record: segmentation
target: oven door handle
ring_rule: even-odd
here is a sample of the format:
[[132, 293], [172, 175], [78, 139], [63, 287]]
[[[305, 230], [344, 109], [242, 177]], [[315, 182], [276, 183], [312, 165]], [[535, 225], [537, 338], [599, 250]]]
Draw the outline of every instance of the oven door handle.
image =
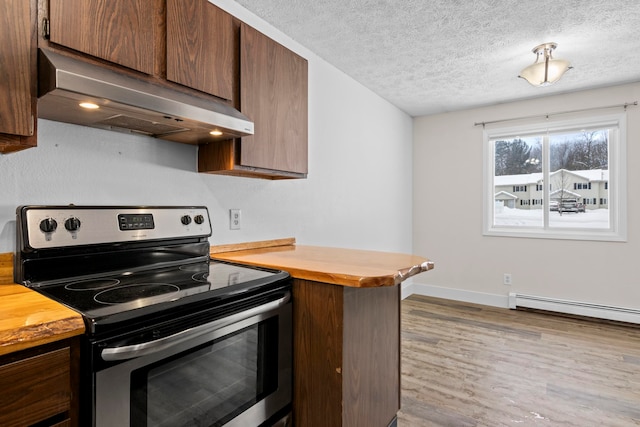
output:
[[258, 315], [263, 314], [278, 308], [288, 303], [291, 297], [291, 293], [287, 291], [284, 297], [256, 307], [205, 324], [190, 328], [172, 335], [159, 339], [142, 343], [118, 347], [108, 347], [102, 350], [101, 355], [103, 360], [108, 361], [120, 361], [148, 355], [156, 353], [172, 347], [184, 342], [214, 331], [224, 327]]

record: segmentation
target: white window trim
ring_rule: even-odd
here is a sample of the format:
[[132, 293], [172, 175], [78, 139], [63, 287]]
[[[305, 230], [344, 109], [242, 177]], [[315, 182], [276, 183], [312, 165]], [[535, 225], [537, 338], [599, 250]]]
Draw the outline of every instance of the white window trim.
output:
[[[626, 112], [614, 114], [584, 116], [580, 118], [567, 120], [549, 120], [544, 123], [525, 124], [520, 126], [484, 128], [483, 135], [483, 235], [489, 236], [558, 239], [627, 242], [627, 187], [626, 154], [627, 137]], [[503, 137], [526, 136], [575, 129], [601, 127], [613, 126], [617, 128], [617, 142], [609, 146], [609, 192], [608, 201], [615, 200], [615, 204], [608, 203], [610, 229], [562, 228], [548, 228], [548, 223], [542, 227], [498, 226], [493, 224], [494, 214], [494, 147], [490, 140]], [[549, 212], [549, 199], [544, 199], [543, 211]]]

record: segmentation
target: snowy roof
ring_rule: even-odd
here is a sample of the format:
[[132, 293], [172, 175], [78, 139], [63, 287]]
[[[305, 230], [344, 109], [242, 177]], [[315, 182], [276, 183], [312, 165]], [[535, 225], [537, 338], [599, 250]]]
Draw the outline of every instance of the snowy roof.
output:
[[592, 170], [570, 171], [575, 174], [579, 175], [591, 181], [609, 181], [609, 170], [594, 169]]
[[[494, 177], [494, 186], [511, 185], [530, 185], [539, 183], [542, 179], [542, 173], [532, 173], [530, 174], [509, 175], [497, 176]], [[593, 170], [584, 170], [566, 171], [579, 176], [580, 176], [589, 181], [609, 181], [609, 170], [595, 169]], [[560, 172], [560, 170], [551, 173], [553, 174]]]
[[534, 173], [530, 174], [510, 175], [494, 176], [494, 186], [511, 185], [526, 185], [535, 184], [539, 182], [543, 177], [542, 173]]
[[500, 191], [500, 192], [494, 194], [494, 199], [499, 200], [517, 199], [519, 198], [515, 195], [505, 191]]

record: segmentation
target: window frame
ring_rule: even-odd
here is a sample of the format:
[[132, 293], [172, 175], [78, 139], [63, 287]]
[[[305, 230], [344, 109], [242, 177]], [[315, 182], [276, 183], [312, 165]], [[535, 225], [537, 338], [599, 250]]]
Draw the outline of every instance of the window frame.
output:
[[[483, 133], [483, 235], [488, 236], [530, 238], [608, 241], [627, 242], [627, 190], [626, 151], [627, 139], [626, 112], [612, 114], [591, 114], [564, 120], [548, 118], [543, 122], [530, 122], [513, 126], [485, 126]], [[520, 137], [537, 136], [554, 133], [602, 128], [612, 128], [609, 138], [608, 160], [609, 181], [607, 181], [609, 218], [609, 229], [549, 227], [548, 221], [549, 211], [549, 197], [543, 199], [543, 225], [539, 227], [517, 226], [502, 226], [494, 224], [495, 190], [494, 180], [495, 172], [495, 144], [490, 142], [499, 138], [512, 139]], [[549, 182], [550, 173], [547, 160], [543, 165], [543, 182]], [[543, 157], [548, 160], [549, 152], [548, 147], [543, 148]], [[612, 199], [615, 203], [611, 204]]]

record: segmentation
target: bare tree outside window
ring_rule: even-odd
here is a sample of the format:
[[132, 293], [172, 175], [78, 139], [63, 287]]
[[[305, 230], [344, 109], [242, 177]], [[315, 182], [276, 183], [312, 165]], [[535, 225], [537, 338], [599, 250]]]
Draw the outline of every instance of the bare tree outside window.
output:
[[553, 135], [550, 140], [550, 168], [551, 172], [562, 169], [570, 170], [579, 170], [608, 169], [608, 130], [587, 131], [560, 135]]

